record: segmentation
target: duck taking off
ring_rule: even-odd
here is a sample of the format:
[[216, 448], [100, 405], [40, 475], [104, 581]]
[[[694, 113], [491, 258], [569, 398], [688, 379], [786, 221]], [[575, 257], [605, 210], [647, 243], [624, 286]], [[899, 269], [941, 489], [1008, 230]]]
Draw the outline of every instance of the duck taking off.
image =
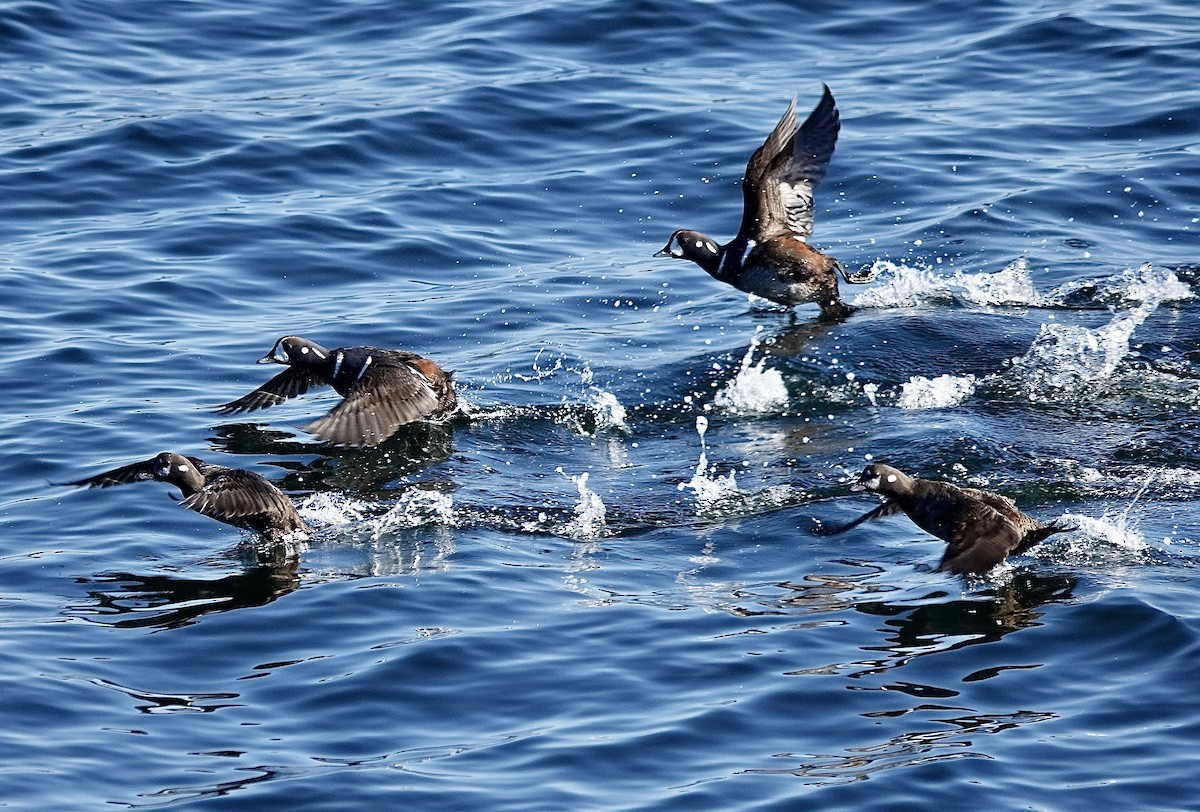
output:
[[401, 426], [420, 420], [445, 420], [459, 408], [450, 373], [445, 372], [432, 360], [408, 351], [365, 346], [327, 349], [316, 343], [297, 336], [286, 336], [277, 340], [271, 352], [257, 362], [283, 364], [288, 368], [245, 396], [220, 406], [217, 413], [225, 415], [264, 409], [305, 393], [312, 387], [330, 385], [344, 398], [324, 416], [305, 428], [321, 439], [338, 445], [357, 446], [375, 446], [392, 436]]
[[150, 459], [126, 465], [101, 474], [62, 484], [95, 488], [104, 488], [145, 480], [157, 480], [176, 486], [183, 495], [182, 504], [193, 511], [225, 523], [256, 532], [273, 541], [294, 533], [309, 533], [308, 529], [290, 500], [271, 482], [255, 472], [211, 464], [195, 457], [163, 452]]
[[873, 491], [885, 497], [883, 504], [847, 524], [833, 528], [818, 528], [815, 532], [825, 536], [839, 534], [869, 520], [903, 512], [921, 529], [947, 542], [948, 546], [937, 569], [957, 574], [984, 573], [1003, 561], [1008, 555], [1023, 553], [1051, 535], [1075, 529], [1054, 523], [1043, 523], [1021, 512], [1009, 497], [979, 489], [962, 487], [950, 483], [913, 477], [887, 465], [876, 463], [866, 466], [855, 484], [850, 486], [851, 491]]
[[842, 319], [852, 311], [839, 298], [837, 277], [840, 273], [847, 283], [865, 283], [873, 277], [870, 273], [849, 274], [837, 259], [822, 254], [803, 241], [813, 232], [814, 192], [826, 172], [840, 129], [839, 114], [831, 90], [826, 86], [821, 100], [802, 125], [796, 127], [795, 98], [768, 138], [750, 157], [742, 184], [743, 214], [738, 234], [724, 246], [698, 231], [675, 230], [665, 247], [654, 256], [691, 260], [719, 281], [782, 305], [817, 303], [823, 319]]

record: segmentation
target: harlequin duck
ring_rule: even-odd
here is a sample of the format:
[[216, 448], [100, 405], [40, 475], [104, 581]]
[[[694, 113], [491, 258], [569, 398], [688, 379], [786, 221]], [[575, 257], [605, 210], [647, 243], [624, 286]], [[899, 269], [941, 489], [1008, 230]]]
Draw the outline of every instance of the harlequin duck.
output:
[[829, 86], [825, 86], [822, 100], [798, 129], [795, 117], [795, 98], [764, 144], [750, 157], [743, 181], [743, 214], [738, 234], [725, 246], [698, 232], [679, 229], [656, 255], [694, 261], [710, 275], [739, 289], [787, 306], [808, 303], [819, 304], [822, 319], [842, 319], [852, 311], [838, 297], [837, 273], [849, 283], [866, 283], [874, 276], [869, 273], [849, 274], [838, 261], [809, 247], [803, 240], [813, 232], [814, 191], [825, 174], [840, 130], [839, 114]]
[[306, 426], [306, 430], [323, 440], [339, 445], [362, 446], [378, 445], [396, 432], [399, 427], [420, 420], [442, 420], [451, 416], [459, 407], [449, 374], [431, 360], [407, 351], [363, 346], [329, 349], [303, 338], [286, 335], [277, 341], [272, 351], [257, 363], [281, 363], [289, 368], [249, 394], [219, 407], [219, 414], [231, 414], [264, 409], [306, 392], [313, 386], [331, 385], [344, 399], [323, 417]]
[[255, 472], [211, 464], [194, 457], [164, 452], [148, 460], [131, 464], [94, 476], [62, 484], [103, 488], [145, 480], [156, 480], [166, 482], [179, 488], [183, 495], [182, 503], [185, 507], [219, 521], [259, 533], [273, 541], [292, 533], [307, 533], [308, 529], [291, 502], [274, 484]]
[[844, 526], [816, 531], [823, 535], [839, 534], [868, 520], [904, 512], [919, 528], [949, 543], [937, 570], [958, 574], [983, 573], [1000, 563], [1010, 554], [1023, 553], [1050, 535], [1075, 529], [1054, 523], [1045, 524], [1021, 512], [1012, 500], [1004, 496], [979, 489], [961, 487], [945, 482], [912, 477], [892, 467], [879, 463], [868, 465], [850, 489], [854, 491], [873, 491], [885, 496], [886, 502]]

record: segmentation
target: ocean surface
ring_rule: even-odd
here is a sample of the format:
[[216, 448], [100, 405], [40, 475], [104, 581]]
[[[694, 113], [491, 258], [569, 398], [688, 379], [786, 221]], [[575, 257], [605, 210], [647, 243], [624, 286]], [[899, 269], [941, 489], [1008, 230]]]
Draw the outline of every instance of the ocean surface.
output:
[[[831, 2], [588, 0], [581, 2], [15, 2], [0, 4], [0, 676], [0, 808], [26, 810], [655, 810], [1200, 809], [1200, 135], [1200, 19], [1192, 2]], [[733, 236], [745, 163], [795, 95], [805, 116], [825, 84], [832, 88], [844, 122], [809, 242], [876, 280], [842, 290], [858, 311], [841, 323], [818, 323], [814, 306], [788, 311], [715, 282], [693, 264], [652, 258], [676, 227]], [[372, 345], [417, 350], [452, 370], [470, 416], [407, 429], [377, 449], [330, 448], [299, 429], [338, 401], [328, 389], [251, 416], [218, 417], [212, 407], [250, 391], [275, 371], [253, 363], [287, 333], [335, 346]], [[831, 538], [810, 532], [879, 504], [847, 487], [868, 460], [1011, 495], [1029, 514], [1076, 528], [978, 578], [935, 572], [944, 545], [898, 515]], [[59, 485], [168, 450], [263, 473], [294, 498], [314, 534], [276, 548], [178, 506], [161, 482], [92, 491]]]

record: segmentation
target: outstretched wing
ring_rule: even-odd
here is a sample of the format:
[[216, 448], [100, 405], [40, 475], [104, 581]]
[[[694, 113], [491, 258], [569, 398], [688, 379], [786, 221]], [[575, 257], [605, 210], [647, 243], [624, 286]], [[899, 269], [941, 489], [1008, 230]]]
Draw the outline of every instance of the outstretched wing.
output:
[[[811, 235], [813, 227], [814, 192], [825, 174], [832, 156], [840, 129], [840, 117], [831, 91], [825, 85], [822, 99], [799, 128], [794, 127], [794, 103], [759, 152], [751, 160], [751, 165], [762, 164], [756, 183], [757, 207], [757, 222], [752, 233], [761, 241], [787, 233], [803, 238]], [[775, 144], [786, 133], [787, 137], [780, 147]], [[773, 154], [768, 154], [771, 149], [778, 150]]]
[[429, 379], [415, 367], [405, 363], [372, 365], [348, 390], [343, 401], [321, 418], [308, 425], [306, 429], [323, 440], [339, 445], [374, 446], [391, 436], [401, 426], [424, 418], [438, 409], [439, 401]]
[[323, 381], [310, 371], [289, 367], [248, 394], [236, 400], [223, 404], [216, 409], [218, 414], [226, 415], [263, 409], [279, 404], [290, 398], [306, 393], [311, 387], [323, 385]]
[[898, 503], [889, 500], [863, 515], [843, 525], [831, 528], [819, 523], [812, 531], [816, 535], [829, 536], [838, 535], [855, 527], [867, 521], [900, 513], [901, 509]]
[[150, 480], [155, 478], [154, 471], [156, 463], [156, 458], [127, 465], [90, 477], [74, 481], [62, 483], [64, 485], [105, 488], [137, 481]]
[[957, 517], [946, 538], [948, 545], [937, 569], [957, 574], [984, 573], [1003, 561], [1021, 542], [1021, 533], [1011, 520], [991, 506], [978, 501]]
[[183, 500], [182, 504], [201, 514], [227, 523], [238, 524], [249, 518], [262, 515], [281, 516], [293, 512], [294, 508], [286, 496], [267, 480], [254, 472], [237, 469], [227, 469], [210, 478], [204, 488]]

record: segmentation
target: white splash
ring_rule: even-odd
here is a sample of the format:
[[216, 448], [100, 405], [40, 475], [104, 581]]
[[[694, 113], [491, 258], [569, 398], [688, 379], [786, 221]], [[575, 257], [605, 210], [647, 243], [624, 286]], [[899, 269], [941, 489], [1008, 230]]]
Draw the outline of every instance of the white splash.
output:
[[395, 528], [407, 528], [430, 525], [455, 525], [456, 518], [451, 495], [432, 490], [414, 488], [405, 492], [394, 506], [382, 515], [369, 523], [373, 538], [377, 539], [384, 533]]
[[1030, 401], [1038, 402], [1058, 398], [1062, 392], [1084, 391], [1110, 378], [1129, 351], [1129, 341], [1135, 329], [1147, 319], [1156, 305], [1144, 304], [1132, 310], [1117, 314], [1107, 325], [1094, 329], [1071, 325], [1043, 324], [1026, 355], [1013, 359], [1013, 368], [1024, 380]]
[[368, 513], [367, 504], [339, 493], [322, 492], [310, 495], [301, 502], [297, 509], [304, 521], [315, 527], [330, 527], [361, 521]]
[[1143, 535], [1137, 528], [1136, 523], [1131, 520], [1125, 511], [1113, 517], [1106, 514], [1098, 519], [1080, 514], [1066, 513], [1059, 519], [1060, 523], [1078, 527], [1079, 531], [1089, 543], [1097, 543], [1126, 552], [1141, 552], [1147, 549], [1148, 545]]
[[701, 453], [695, 472], [691, 480], [678, 486], [678, 490], [691, 489], [695, 494], [698, 502], [704, 505], [739, 494], [739, 492], [733, 471], [724, 476], [710, 476], [704, 437], [709, 424], [705, 416], [697, 416], [696, 427], [701, 442]]
[[953, 278], [953, 284], [961, 289], [961, 297], [969, 303], [986, 306], [1042, 306], [1048, 303], [1048, 299], [1035, 289], [1028, 265], [1024, 258], [1020, 258], [996, 273], [965, 274], [960, 271], [956, 271]]
[[949, 298], [950, 292], [946, 280], [923, 268], [901, 265], [884, 260], [878, 260], [872, 265], [871, 274], [876, 275], [885, 271], [889, 278], [884, 282], [875, 285], [855, 297], [850, 303], [854, 307], [877, 308], [914, 307], [928, 300]]
[[556, 472], [566, 477], [577, 485], [579, 500], [575, 508], [575, 516], [566, 524], [556, 528], [556, 532], [577, 539], [594, 539], [605, 533], [606, 509], [599, 495], [587, 487], [588, 473], [584, 472], [576, 476], [567, 475], [562, 467], [557, 467]]
[[975, 392], [975, 376], [969, 375], [960, 377], [944, 374], [932, 379], [921, 376], [914, 376], [907, 382], [901, 385], [901, 391], [897, 400], [897, 406], [906, 409], [919, 409], [942, 408], [959, 405]]
[[1066, 534], [1057, 542], [1043, 544], [1030, 551], [1032, 555], [1047, 553], [1061, 559], [1063, 550], [1067, 559], [1080, 562], [1109, 561], [1115, 556], [1125, 558], [1132, 556], [1142, 557], [1150, 548], [1131, 513], [1156, 477], [1156, 472], [1151, 472], [1133, 496], [1129, 504], [1114, 515], [1107, 512], [1099, 518], [1078, 514], [1067, 513], [1057, 520], [1059, 524], [1075, 527], [1077, 531]]
[[1136, 269], [1128, 269], [1106, 286], [1108, 290], [1127, 301], [1139, 302], [1152, 308], [1164, 302], [1188, 299], [1193, 297], [1190, 287], [1179, 280], [1174, 271], [1164, 270], [1157, 270], [1148, 262]]
[[591, 406], [594, 411], [597, 423], [597, 429], [614, 429], [628, 433], [629, 429], [626, 422], [627, 412], [625, 408], [613, 394], [602, 389], [594, 388]]
[[765, 368], [766, 358], [761, 358], [757, 364], [753, 363], [753, 355], [761, 341], [758, 334], [765, 328], [759, 325], [741, 362], [739, 370], [733, 379], [717, 393], [714, 399], [714, 405], [723, 411], [733, 414], [756, 414], [777, 411], [787, 405], [789, 397], [782, 373], [778, 370]]

